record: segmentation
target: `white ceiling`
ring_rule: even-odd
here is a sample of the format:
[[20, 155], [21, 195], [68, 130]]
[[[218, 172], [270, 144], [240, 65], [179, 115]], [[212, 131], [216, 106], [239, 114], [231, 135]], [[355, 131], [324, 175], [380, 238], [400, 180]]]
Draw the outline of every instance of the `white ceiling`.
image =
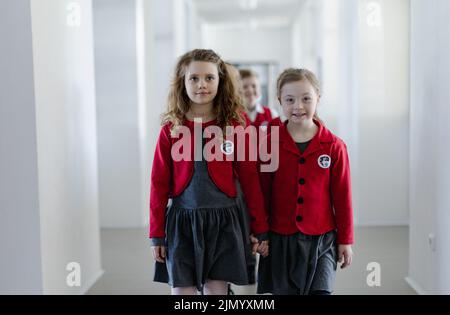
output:
[[[198, 14], [199, 19], [204, 23], [213, 26], [231, 27], [245, 24], [254, 26], [281, 27], [290, 25], [299, 12], [306, 0], [257, 0], [257, 5], [255, 9], [243, 9], [240, 4], [243, 0], [192, 0]], [[251, 2], [256, 0], [246, 0]]]

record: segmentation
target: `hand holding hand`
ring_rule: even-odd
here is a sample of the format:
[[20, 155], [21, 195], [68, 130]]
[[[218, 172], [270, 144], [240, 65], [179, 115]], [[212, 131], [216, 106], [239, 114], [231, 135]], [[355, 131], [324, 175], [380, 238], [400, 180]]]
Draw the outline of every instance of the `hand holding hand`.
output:
[[262, 241], [260, 242], [254, 235], [250, 235], [250, 239], [252, 244], [252, 252], [254, 256], [256, 253], [257, 252], [263, 256], [263, 257], [267, 257], [269, 253], [269, 242], [268, 240]]

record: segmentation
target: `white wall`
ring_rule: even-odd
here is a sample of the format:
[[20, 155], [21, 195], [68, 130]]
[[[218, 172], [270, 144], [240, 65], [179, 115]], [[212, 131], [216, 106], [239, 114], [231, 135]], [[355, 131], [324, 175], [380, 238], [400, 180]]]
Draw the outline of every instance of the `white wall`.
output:
[[322, 56], [323, 52], [322, 48], [323, 24], [323, 10], [324, 8], [322, 0], [310, 0], [304, 2], [299, 11], [292, 27], [292, 66], [298, 68], [305, 68], [310, 70], [317, 74], [320, 79], [322, 78], [321, 67]]
[[169, 27], [174, 29], [174, 35], [175, 55], [180, 56], [186, 52], [193, 49], [199, 48], [201, 43], [201, 23], [198, 17], [196, 3], [192, 0], [171, 0], [172, 2], [170, 5], [173, 10], [168, 12], [172, 15], [172, 21], [166, 20], [166, 24], [171, 23], [173, 24]]
[[[450, 119], [450, 110], [449, 106], [450, 94], [448, 86], [450, 79], [450, 23], [448, 16], [450, 9], [450, 2], [446, 0], [436, 0], [432, 2], [420, 0], [412, 0], [411, 5], [411, 86], [410, 183], [410, 238], [409, 281], [415, 289], [421, 293], [436, 294], [450, 294], [450, 197], [448, 192], [450, 188], [450, 163], [447, 158], [450, 154], [450, 141], [448, 129], [448, 123]], [[429, 234], [435, 235], [435, 251], [429, 244]]]
[[292, 60], [291, 27], [286, 27], [268, 28], [264, 27], [253, 29], [246, 28], [242, 29], [238, 28], [217, 26], [205, 24], [202, 30], [202, 47], [214, 50], [220, 54], [223, 59], [231, 61], [253, 62], [262, 61], [277, 61], [280, 65], [281, 70], [291, 65]]
[[[211, 49], [215, 50], [224, 60], [232, 62], [274, 62], [278, 63], [280, 71], [292, 66], [292, 26], [280, 27], [259, 27], [254, 29], [229, 26], [225, 26], [209, 24], [204, 24], [202, 28], [202, 48]], [[269, 106], [273, 106], [277, 109], [280, 109], [275, 106], [277, 103], [275, 94], [269, 101]], [[276, 88], [272, 86], [273, 91]]]
[[201, 44], [201, 22], [198, 15], [196, 5], [192, 0], [184, 0], [185, 2], [186, 13], [188, 17], [187, 22], [187, 35], [188, 39], [186, 43], [188, 51], [196, 48], [200, 48]]
[[0, 263], [0, 294], [39, 294], [43, 293], [40, 235], [37, 152], [32, 50], [32, 44], [30, 0], [16, 0], [12, 1], [0, 1], [0, 159], [0, 250], [1, 254]]
[[168, 93], [175, 65], [178, 57], [192, 47], [198, 39], [194, 36], [190, 36], [188, 40], [179, 35], [186, 34], [185, 23], [179, 23], [178, 19], [182, 19], [186, 22], [190, 21], [193, 26], [197, 23], [191, 19], [184, 20], [187, 15], [196, 16], [190, 0], [177, 0], [157, 1], [137, 0], [138, 32], [138, 89], [140, 97], [139, 101], [141, 125], [140, 141], [142, 168], [141, 188], [143, 189], [142, 195], [145, 203], [145, 224], [149, 224], [149, 208], [150, 176], [156, 142], [161, 128], [161, 121], [160, 117], [166, 108]]
[[140, 119], [141, 114], [139, 104], [138, 84], [137, 23], [136, 0], [97, 0], [93, 2], [94, 19], [96, 84], [98, 133], [99, 188], [100, 214], [100, 222], [102, 227], [137, 227], [144, 226], [147, 209], [143, 195], [141, 178], [147, 174], [143, 173], [141, 162], [140, 133], [142, 128], [141, 124], [146, 122]]
[[[360, 178], [359, 165], [360, 160], [359, 155], [360, 115], [361, 104], [360, 97], [359, 58], [360, 52], [358, 33], [359, 29], [358, 0], [328, 0], [326, 1], [308, 1], [305, 6], [303, 14], [308, 15], [300, 24], [301, 33], [306, 39], [305, 47], [301, 47], [300, 52], [306, 68], [310, 69], [315, 72], [321, 82], [322, 90], [322, 97], [318, 109], [319, 116], [331, 130], [344, 140], [347, 145], [351, 162], [352, 186], [355, 214], [355, 223], [359, 225], [359, 218], [364, 215], [365, 208], [360, 206], [360, 190], [365, 188], [358, 184], [359, 179], [364, 182], [366, 178]], [[299, 44], [303, 46], [303, 40]]]
[[[408, 225], [408, 162], [405, 154], [408, 150], [409, 88], [408, 83], [409, 70], [408, 66], [409, 44], [409, 0], [392, 1], [376, 0], [372, 1], [366, 0], [328, 0], [323, 2], [323, 29], [322, 58], [321, 67], [319, 73], [322, 77], [323, 96], [319, 110], [319, 114], [330, 128], [347, 142], [352, 168], [353, 195], [355, 214], [355, 224], [360, 225]], [[368, 5], [379, 4], [381, 21], [379, 26], [373, 26], [367, 22], [372, 20], [373, 10], [367, 9]]]
[[[37, 147], [38, 159], [43, 285], [45, 294], [77, 294], [85, 292], [101, 274], [98, 210], [98, 195], [95, 90], [91, 0], [70, 1], [66, 0], [48, 0], [46, 1], [31, 1], [36, 105]], [[81, 266], [81, 287], [68, 287], [65, 279], [69, 273], [65, 268], [69, 262], [78, 262]], [[68, 4], [78, 4], [80, 9], [79, 25], [73, 15], [77, 12], [76, 8], [68, 9]]]
[[137, 68], [137, 77], [139, 132], [140, 158], [141, 166], [141, 203], [143, 206], [143, 215], [144, 225], [147, 225], [149, 221], [149, 193], [151, 161], [150, 156], [152, 156], [157, 135], [155, 129], [157, 129], [158, 125], [156, 116], [149, 105], [152, 103], [149, 100], [150, 96], [154, 95], [154, 84], [149, 74], [153, 71], [154, 55], [154, 31], [150, 14], [152, 7], [155, 3], [144, 0], [136, 0], [136, 22]]
[[193, 47], [198, 40], [198, 23], [192, 1], [188, 0], [155, 1], [139, 0], [95, 0], [94, 5], [96, 69], [99, 133], [100, 201], [102, 227], [134, 227], [148, 224], [149, 181], [153, 154], [160, 127], [160, 115], [165, 110], [169, 86], [176, 58]]
[[[358, 1], [359, 9], [359, 61], [358, 85], [359, 89], [359, 135], [358, 158], [359, 177], [355, 183], [359, 188], [359, 198], [357, 208], [359, 212], [357, 218], [360, 224], [402, 225], [408, 223], [408, 162], [407, 153], [409, 149], [409, 40], [410, 0], [391, 1], [387, 0], [364, 0]], [[379, 24], [377, 27], [377, 4], [380, 10]]]

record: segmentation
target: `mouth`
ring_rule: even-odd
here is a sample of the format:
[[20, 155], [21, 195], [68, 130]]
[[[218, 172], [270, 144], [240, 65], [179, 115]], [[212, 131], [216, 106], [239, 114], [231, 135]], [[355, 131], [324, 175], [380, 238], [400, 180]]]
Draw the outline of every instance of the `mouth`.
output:
[[206, 92], [198, 92], [200, 93], [196, 93], [196, 95], [203, 96], [209, 95], [212, 93]]
[[296, 113], [291, 115], [293, 116], [291, 117], [300, 118], [308, 116], [305, 114], [307, 113]]

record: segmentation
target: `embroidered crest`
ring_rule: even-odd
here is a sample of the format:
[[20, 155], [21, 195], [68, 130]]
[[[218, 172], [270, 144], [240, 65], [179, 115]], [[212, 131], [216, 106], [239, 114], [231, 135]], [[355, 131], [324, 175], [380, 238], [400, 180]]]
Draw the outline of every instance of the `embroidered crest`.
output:
[[221, 146], [221, 150], [225, 155], [229, 155], [233, 154], [234, 150], [234, 143], [232, 141], [228, 140], [224, 142], [223, 143]]
[[260, 127], [259, 127], [263, 132], [267, 131], [268, 125], [269, 124], [268, 121], [263, 121], [260, 125]]
[[318, 164], [321, 168], [326, 169], [330, 167], [331, 163], [331, 157], [328, 155], [320, 155], [318, 159]]

